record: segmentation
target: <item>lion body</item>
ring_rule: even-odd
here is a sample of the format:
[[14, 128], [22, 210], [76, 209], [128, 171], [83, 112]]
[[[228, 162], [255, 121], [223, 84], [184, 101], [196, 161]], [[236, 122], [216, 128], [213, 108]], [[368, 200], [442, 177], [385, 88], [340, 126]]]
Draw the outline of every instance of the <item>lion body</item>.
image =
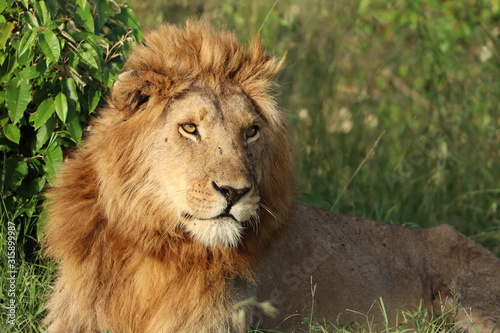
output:
[[[145, 46], [137, 46], [130, 56], [126, 68], [113, 88], [108, 104], [94, 121], [82, 147], [62, 166], [55, 184], [47, 193], [49, 212], [45, 242], [46, 253], [59, 262], [58, 278], [48, 304], [47, 322], [51, 332], [225, 332], [245, 329], [238, 321], [233, 321], [234, 304], [249, 297], [273, 301], [281, 312], [281, 317], [262, 319], [263, 326], [291, 328], [300, 324], [292, 319], [280, 325], [280, 320], [293, 313], [306, 314], [312, 286], [318, 286], [313, 302], [318, 317], [351, 321], [353, 317], [345, 308], [365, 312], [382, 296], [390, 309], [424, 302], [432, 307], [438, 294], [451, 295], [451, 283], [459, 288], [463, 305], [479, 309], [474, 319], [492, 326], [499, 318], [500, 290], [498, 283], [500, 262], [484, 249], [450, 229], [419, 230], [385, 225], [346, 217], [293, 203], [293, 167], [288, 126], [271, 95], [273, 80], [283, 63], [267, 56], [256, 41], [247, 52], [231, 33], [218, 33], [206, 22], [187, 23], [185, 30], [167, 25], [148, 35]], [[473, 281], [481, 278], [481, 288]]]
[[[449, 311], [448, 320], [459, 322], [455, 328], [464, 327], [481, 332], [492, 332], [500, 318], [500, 260], [481, 246], [459, 233], [448, 224], [426, 229], [419, 229], [386, 224], [357, 217], [347, 216], [301, 204], [295, 204], [289, 228], [283, 233], [281, 242], [257, 270], [261, 282], [254, 292], [260, 300], [270, 299], [282, 315], [275, 318], [262, 318], [266, 326], [288, 332], [301, 327], [301, 320], [312, 317], [319, 322], [328, 321], [346, 323], [354, 322], [375, 328], [377, 322], [383, 323], [387, 319], [392, 327], [397, 326], [403, 319], [401, 311], [415, 311], [420, 307], [440, 315]], [[386, 312], [381, 311], [381, 299]], [[384, 324], [378, 328], [383, 331]]]

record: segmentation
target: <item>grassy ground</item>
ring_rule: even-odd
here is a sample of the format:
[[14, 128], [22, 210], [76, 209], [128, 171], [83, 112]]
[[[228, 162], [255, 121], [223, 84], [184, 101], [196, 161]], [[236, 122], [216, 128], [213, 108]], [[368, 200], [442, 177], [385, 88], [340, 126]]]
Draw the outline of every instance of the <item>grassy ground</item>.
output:
[[[202, 14], [210, 17], [216, 26], [232, 28], [244, 41], [259, 31], [265, 43], [275, 55], [287, 54], [287, 67], [280, 78], [281, 87], [279, 101], [291, 121], [296, 142], [297, 186], [302, 201], [348, 214], [358, 215], [386, 222], [427, 227], [447, 222], [500, 255], [500, 102], [499, 1], [428, 1], [341, 0], [225, 1], [189, 1], [131, 0], [130, 3], [146, 30], [163, 21], [182, 23], [186, 18]], [[42, 315], [44, 295], [48, 289], [51, 269], [36, 259], [36, 239], [29, 239], [27, 230], [20, 228], [14, 232], [19, 244], [33, 244], [28, 246], [17, 246], [15, 291], [17, 328], [6, 326], [8, 309], [2, 307], [1, 332], [37, 332], [36, 326]], [[16, 220], [16, 225], [35, 225], [36, 215], [7, 212], [1, 209], [1, 249], [8, 248], [8, 221]], [[10, 276], [6, 251], [1, 250], [2, 264], [0, 276], [1, 298], [9, 304]], [[440, 331], [439, 326], [428, 325], [427, 332]], [[311, 332], [321, 332], [322, 328], [311, 325]], [[339, 331], [350, 329], [337, 327]]]

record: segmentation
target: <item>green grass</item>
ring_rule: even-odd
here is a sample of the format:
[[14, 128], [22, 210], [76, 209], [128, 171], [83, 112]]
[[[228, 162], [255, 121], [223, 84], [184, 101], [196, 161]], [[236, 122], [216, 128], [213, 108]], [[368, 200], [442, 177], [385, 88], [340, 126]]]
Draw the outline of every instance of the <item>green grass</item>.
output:
[[[381, 312], [384, 317], [383, 321], [375, 321], [369, 315], [358, 313], [361, 317], [365, 317], [364, 321], [357, 323], [345, 323], [324, 321], [322, 322], [312, 322], [309, 317], [302, 318], [304, 328], [296, 330], [295, 332], [310, 333], [350, 333], [354, 332], [359, 333], [372, 333], [376, 332], [381, 333], [401, 333], [412, 332], [427, 333], [450, 332], [466, 332], [460, 322], [454, 322], [452, 319], [458, 310], [458, 305], [437, 315], [432, 310], [421, 305], [413, 311], [402, 309], [396, 320], [400, 324], [397, 326], [392, 326], [389, 322], [388, 315], [382, 299], [379, 299]], [[255, 328], [248, 333], [279, 333], [278, 331]], [[313, 309], [311, 309], [311, 318], [313, 314]]]
[[[38, 216], [28, 216], [24, 213], [7, 211], [4, 202], [0, 202], [1, 209], [0, 214], [0, 236], [1, 255], [0, 270], [0, 299], [2, 299], [0, 323], [0, 331], [21, 333], [32, 332], [44, 332], [38, 325], [43, 318], [44, 304], [51, 282], [54, 266], [47, 264], [39, 258], [38, 247], [27, 251], [25, 245], [29, 243], [27, 233], [30, 226], [37, 222]], [[14, 262], [7, 260], [10, 251], [8, 241], [9, 222], [15, 221], [15, 230], [11, 236], [18, 240], [14, 251], [15, 255]], [[7, 316], [12, 312], [5, 307], [15, 308], [14, 312], [15, 318]], [[9, 320], [13, 321], [16, 325], [10, 325]], [[11, 306], [11, 299], [15, 303]]]
[[[499, 14], [498, 1], [457, 2], [451, 1], [316, 0], [276, 1], [255, 0], [233, 1], [147, 1], [130, 0], [146, 30], [163, 21], [181, 23], [187, 18], [202, 13], [212, 19], [216, 26], [231, 28], [245, 41], [258, 32], [272, 53], [279, 55], [287, 54], [287, 67], [279, 79], [281, 86], [278, 100], [291, 122], [296, 145], [297, 186], [300, 200], [332, 210], [386, 222], [427, 227], [447, 222], [500, 256], [500, 91]], [[16, 221], [17, 231], [16, 327], [5, 326], [7, 313], [2, 302], [1, 332], [37, 332], [52, 271], [38, 255], [38, 217], [36, 212], [11, 212], [3, 204], [0, 216], [2, 259], [0, 278], [1, 300], [9, 300], [6, 260], [7, 221]], [[420, 312], [407, 314], [408, 322], [423, 324], [420, 332], [439, 332], [445, 324], [437, 318], [429, 321], [423, 308]], [[373, 332], [369, 325], [361, 329], [330, 324], [327, 329], [311, 322], [310, 332], [336, 331], [341, 332]], [[382, 327], [381, 331], [404, 332], [407, 328]]]

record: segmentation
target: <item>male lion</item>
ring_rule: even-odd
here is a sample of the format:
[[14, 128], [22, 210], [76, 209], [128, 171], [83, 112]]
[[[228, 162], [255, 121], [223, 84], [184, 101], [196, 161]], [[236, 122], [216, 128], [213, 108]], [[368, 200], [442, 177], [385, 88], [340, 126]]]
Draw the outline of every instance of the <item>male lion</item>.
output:
[[[259, 300], [271, 300], [281, 312], [274, 320], [249, 309], [261, 326], [289, 331], [300, 326], [300, 316], [281, 322], [292, 314], [308, 315], [313, 305], [315, 320], [364, 320], [355, 311], [381, 319], [374, 302], [382, 298], [391, 319], [395, 324], [400, 307], [411, 308], [422, 304], [440, 311], [442, 301], [453, 298], [461, 304], [455, 319], [468, 319], [464, 325], [483, 325], [483, 331], [491, 330], [500, 317], [500, 261], [486, 250], [447, 226], [424, 230], [399, 227], [341, 215], [292, 202], [292, 159], [288, 127], [271, 94], [274, 79], [284, 62], [266, 55], [257, 40], [246, 50], [232, 33], [216, 32], [206, 21], [194, 21], [182, 28], [166, 25], [147, 35], [145, 46], [137, 46], [130, 55], [124, 72], [114, 86], [107, 105], [93, 122], [84, 144], [62, 167], [55, 185], [47, 192], [49, 213], [45, 245], [47, 253], [60, 263], [58, 277], [48, 305], [49, 332], [223, 332], [245, 329], [232, 316], [237, 302], [253, 297]], [[311, 287], [317, 291], [311, 301]]]

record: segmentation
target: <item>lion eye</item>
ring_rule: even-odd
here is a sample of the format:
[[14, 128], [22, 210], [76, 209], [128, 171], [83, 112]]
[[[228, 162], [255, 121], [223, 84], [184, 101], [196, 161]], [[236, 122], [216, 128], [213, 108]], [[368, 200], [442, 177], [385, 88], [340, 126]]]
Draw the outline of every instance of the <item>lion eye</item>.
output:
[[189, 134], [195, 135], [198, 133], [196, 125], [191, 123], [187, 123], [185, 124], [181, 124], [180, 126], [184, 132], [188, 133]]
[[247, 140], [249, 140], [253, 138], [256, 138], [259, 132], [259, 127], [255, 125], [248, 127], [245, 131], [245, 136]]

